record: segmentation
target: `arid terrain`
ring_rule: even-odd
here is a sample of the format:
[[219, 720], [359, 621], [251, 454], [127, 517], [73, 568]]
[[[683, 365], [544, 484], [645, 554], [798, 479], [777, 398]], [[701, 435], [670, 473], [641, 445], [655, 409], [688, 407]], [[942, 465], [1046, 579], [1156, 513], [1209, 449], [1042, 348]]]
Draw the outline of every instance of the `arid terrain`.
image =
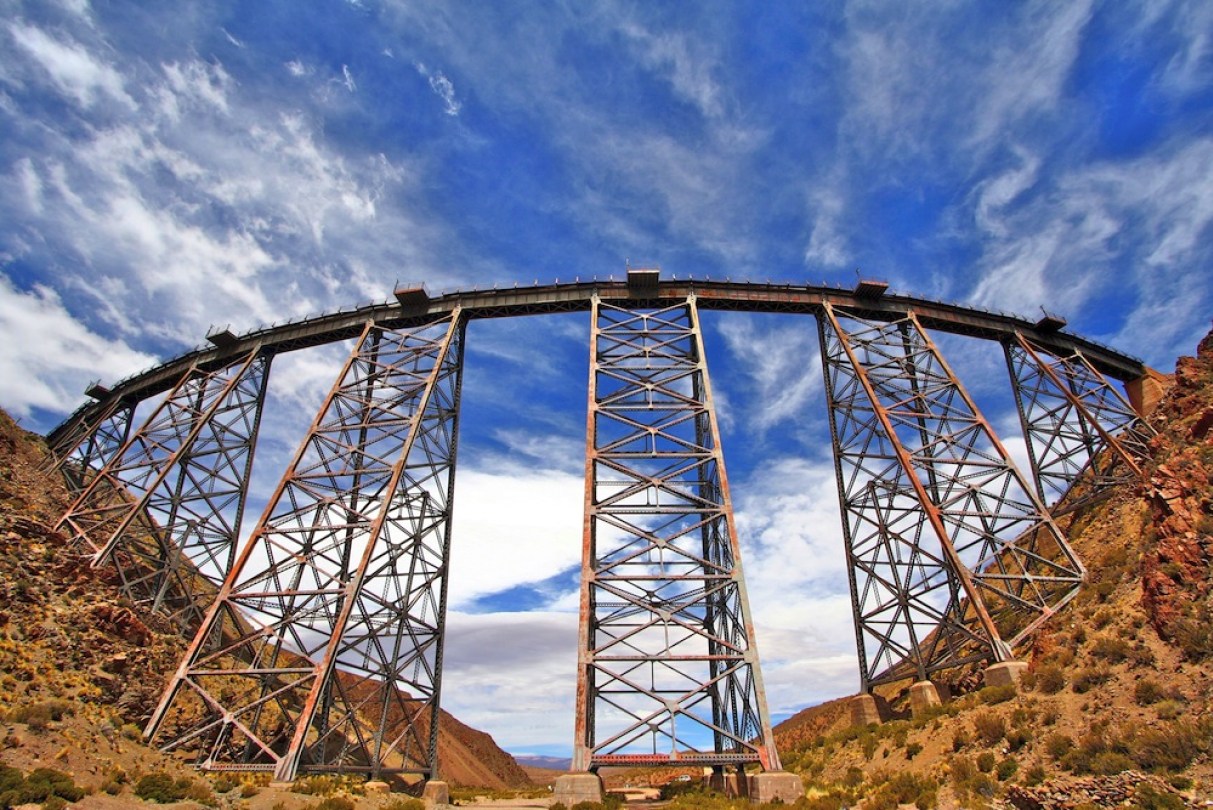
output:
[[[910, 718], [905, 688], [885, 691], [886, 719], [880, 725], [853, 727], [844, 699], [805, 710], [775, 730], [784, 765], [802, 776], [810, 794], [799, 806], [814, 808], [981, 807], [1053, 808], [1213, 806], [1213, 335], [1203, 341], [1195, 358], [1180, 358], [1173, 383], [1150, 420], [1158, 430], [1146, 478], [1060, 520], [1090, 572], [1083, 592], [1044, 628], [1025, 655], [1030, 667], [1020, 689], [982, 687], [973, 673], [955, 672], [947, 686], [954, 696], [934, 712]], [[68, 551], [52, 527], [66, 505], [66, 493], [38, 469], [45, 456], [41, 441], [0, 413], [0, 712], [0, 808], [21, 803], [30, 784], [50, 785], [46, 807], [116, 808], [142, 804], [149, 778], [158, 777], [169, 805], [270, 808], [416, 807], [402, 796], [363, 796], [356, 781], [314, 777], [288, 789], [268, 786], [265, 777], [206, 776], [141, 744], [140, 732], [185, 644], [167, 623], [124, 602], [107, 576]], [[548, 806], [547, 786], [557, 772], [521, 768], [485, 734], [444, 716], [440, 755], [445, 777], [456, 789], [453, 800], [465, 806]], [[621, 790], [625, 784], [657, 790], [675, 774], [637, 771], [607, 774], [608, 788]], [[667, 807], [733, 807], [724, 799], [696, 792], [693, 778], [680, 798], [666, 789]]]

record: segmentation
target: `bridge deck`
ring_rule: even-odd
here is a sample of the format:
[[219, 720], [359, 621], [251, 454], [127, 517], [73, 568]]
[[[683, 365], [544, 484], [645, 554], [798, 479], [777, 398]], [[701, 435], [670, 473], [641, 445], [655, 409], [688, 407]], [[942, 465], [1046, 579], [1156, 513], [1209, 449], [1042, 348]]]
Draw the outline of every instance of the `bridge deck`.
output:
[[1138, 359], [1093, 341], [1018, 317], [955, 304], [895, 294], [867, 295], [862, 285], [854, 290], [826, 286], [678, 279], [662, 281], [644, 289], [631, 287], [626, 281], [595, 281], [452, 292], [431, 298], [423, 294], [403, 295], [400, 301], [372, 304], [257, 329], [239, 337], [225, 334], [221, 346], [197, 349], [130, 377], [112, 386], [102, 398], [84, 405], [48, 435], [52, 443], [79, 418], [118, 399], [137, 401], [169, 389], [192, 362], [207, 367], [226, 364], [258, 345], [275, 353], [312, 347], [356, 336], [369, 319], [393, 327], [427, 322], [461, 307], [469, 319], [505, 317], [588, 311], [594, 293], [604, 300], [623, 301], [636, 308], [667, 306], [694, 294], [700, 309], [770, 313], [817, 314], [825, 303], [856, 310], [868, 318], [894, 320], [913, 310], [924, 327], [989, 340], [1009, 339], [1017, 330], [1051, 352], [1067, 353], [1079, 349], [1100, 372], [1124, 382], [1144, 375], [1146, 366]]

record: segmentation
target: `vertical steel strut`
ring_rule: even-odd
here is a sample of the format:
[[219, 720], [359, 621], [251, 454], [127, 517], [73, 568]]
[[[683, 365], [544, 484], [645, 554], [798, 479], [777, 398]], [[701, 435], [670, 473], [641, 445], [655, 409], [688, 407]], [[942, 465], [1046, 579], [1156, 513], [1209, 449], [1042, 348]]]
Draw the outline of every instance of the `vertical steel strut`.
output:
[[97, 473], [128, 441], [135, 403], [115, 398], [94, 412], [81, 414], [70, 423], [52, 447], [42, 470], [48, 472], [57, 470], [62, 476], [69, 493], [74, 497], [79, 495]]
[[1008, 660], [1015, 645], [1075, 594], [1085, 572], [1068, 544], [913, 314], [893, 323], [868, 321], [827, 304], [819, 321], [821, 344], [864, 690], [882, 682], [917, 677], [982, 658]]
[[770, 770], [780, 768], [766, 705], [695, 302], [692, 295], [684, 303], [658, 310], [628, 310], [593, 299], [592, 307], [581, 613], [574, 770], [586, 771], [609, 765], [686, 763], [720, 767], [755, 762]]
[[71, 544], [90, 549], [94, 567], [112, 563], [124, 594], [136, 602], [149, 603], [193, 631], [228, 567], [237, 536], [270, 359], [255, 348], [232, 364], [213, 369], [191, 368], [123, 448], [92, 478], [56, 526], [68, 532]]
[[217, 770], [270, 770], [286, 781], [301, 771], [405, 772], [436, 776], [438, 716], [464, 322], [458, 310], [446, 318], [407, 330], [391, 330], [368, 323], [259, 522], [233, 566], [146, 729], [146, 736], [165, 750], [193, 751], [201, 767]]
[[1148, 443], [1155, 433], [1108, 380], [1095, 369], [1078, 350], [1065, 356], [1050, 353], [1017, 332], [1013, 340], [1004, 341], [1003, 345], [1038, 493], [1042, 500], [1055, 505], [1054, 515], [1066, 513], [1111, 490], [1115, 485], [1142, 477], [1142, 463], [1149, 456]]

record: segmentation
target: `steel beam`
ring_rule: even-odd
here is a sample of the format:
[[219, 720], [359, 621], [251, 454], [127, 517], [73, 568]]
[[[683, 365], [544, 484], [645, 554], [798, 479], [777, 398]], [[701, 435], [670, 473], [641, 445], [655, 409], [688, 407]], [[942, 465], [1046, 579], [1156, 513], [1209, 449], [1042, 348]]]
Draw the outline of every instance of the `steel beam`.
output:
[[[232, 366], [207, 371], [190, 369], [138, 430], [85, 487], [55, 526], [69, 535], [69, 546], [87, 549], [95, 567], [110, 563], [118, 572], [120, 588], [132, 601], [150, 603], [189, 626], [191, 614], [195, 622], [215, 592], [215, 582], [224, 575], [235, 540], [233, 498], [242, 506], [256, 423], [259, 415], [268, 361], [256, 347]], [[240, 422], [250, 423], [250, 430], [232, 430]]]
[[1002, 341], [1038, 494], [1042, 500], [1053, 505], [1054, 515], [1066, 513], [1113, 489], [1117, 485], [1143, 477], [1142, 465], [1149, 456], [1148, 443], [1155, 433], [1107, 378], [1098, 372], [1078, 350], [1058, 356], [1017, 332], [1012, 339]]
[[458, 311], [435, 322], [406, 330], [390, 330], [368, 322], [299, 449], [228, 576], [146, 729], [146, 736], [164, 750], [190, 750], [201, 767], [216, 770], [269, 770], [285, 781], [301, 772], [332, 771], [437, 775], [438, 714], [464, 323]]
[[96, 410], [84, 410], [76, 414], [66, 430], [59, 435], [59, 441], [53, 444], [42, 469], [46, 472], [58, 471], [62, 476], [69, 493], [74, 497], [79, 495], [92, 479], [127, 442], [136, 403], [112, 397]]
[[913, 314], [894, 322], [872, 321], [827, 304], [820, 331], [838, 479], [865, 690], [879, 682], [923, 675], [981, 657], [1007, 661], [1012, 648], [1076, 593], [1084, 569], [1034, 491], [1012, 463], [1004, 447]]
[[757, 762], [769, 770], [779, 768], [762, 682], [694, 296], [675, 305], [650, 311], [592, 301], [591, 349], [574, 771], [627, 763], [704, 765], [719, 768]]
[[[270, 355], [259, 352], [250, 363], [235, 369], [221, 396], [207, 409], [207, 389], [220, 383], [212, 377], [192, 391], [195, 423], [177, 454], [177, 461], [144, 496], [95, 555], [92, 566], [112, 565], [118, 571], [124, 591], [174, 620], [187, 636], [196, 631], [219, 586], [232, 566], [238, 541], [271, 365]], [[137, 521], [159, 529], [149, 534], [134, 530]]]

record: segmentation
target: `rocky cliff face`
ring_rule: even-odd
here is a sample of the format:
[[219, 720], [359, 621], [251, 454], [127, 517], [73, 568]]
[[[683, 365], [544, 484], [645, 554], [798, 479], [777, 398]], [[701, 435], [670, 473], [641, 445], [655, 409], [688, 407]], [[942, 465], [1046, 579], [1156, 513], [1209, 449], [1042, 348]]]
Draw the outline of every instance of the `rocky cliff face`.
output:
[[1213, 476], [1213, 332], [1200, 343], [1196, 357], [1182, 357], [1177, 364], [1173, 385], [1154, 416], [1162, 430], [1153, 444], [1154, 466], [1144, 494], [1150, 504], [1152, 537], [1142, 560], [1143, 601], [1157, 630], [1164, 637], [1179, 646], [1188, 660], [1202, 660], [1213, 655]]
[[[114, 770], [182, 770], [176, 762], [142, 746], [139, 733], [159, 699], [168, 675], [176, 668], [186, 643], [166, 620], [144, 613], [122, 599], [107, 570], [91, 570], [87, 560], [66, 550], [63, 537], [51, 528], [68, 505], [68, 496], [56, 481], [39, 470], [45, 454], [40, 439], [22, 430], [0, 410], [0, 720], [10, 721], [0, 746], [0, 762], [28, 771], [47, 764], [72, 774], [86, 787], [100, 787]], [[443, 778], [457, 785], [502, 788], [529, 784], [524, 771], [484, 733], [470, 728], [444, 713], [440, 722], [439, 753]]]

